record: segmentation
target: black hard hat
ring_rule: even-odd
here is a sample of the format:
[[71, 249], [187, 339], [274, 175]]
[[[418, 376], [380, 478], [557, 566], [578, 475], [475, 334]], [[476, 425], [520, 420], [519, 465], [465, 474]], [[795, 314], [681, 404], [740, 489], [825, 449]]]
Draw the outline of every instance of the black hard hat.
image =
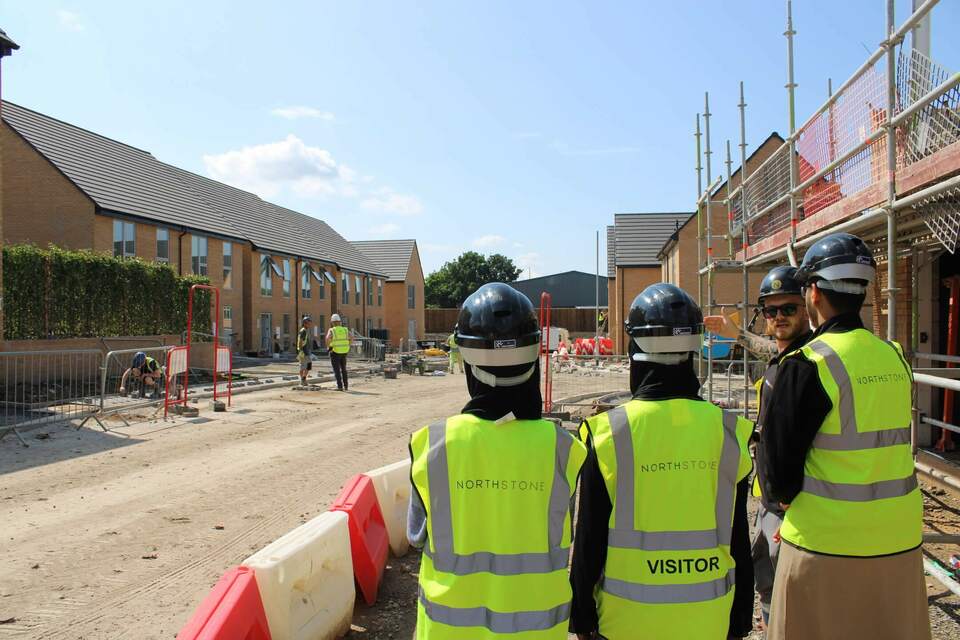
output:
[[863, 293], [866, 285], [875, 278], [876, 264], [871, 251], [864, 241], [858, 237], [847, 233], [834, 233], [815, 243], [806, 253], [795, 277], [800, 284], [805, 285], [815, 281], [824, 281], [828, 282], [845, 281], [845, 287], [826, 285], [817, 285], [823, 288], [831, 288], [849, 293]]
[[761, 304], [766, 297], [776, 295], [802, 295], [801, 286], [796, 277], [797, 268], [788, 265], [776, 267], [769, 271], [760, 284], [758, 300]]
[[697, 304], [685, 291], [674, 285], [666, 283], [658, 283], [649, 286], [640, 293], [631, 304], [625, 326], [626, 333], [630, 336], [643, 353], [679, 353], [698, 350], [704, 328], [702, 312]]
[[540, 344], [540, 329], [533, 305], [526, 295], [504, 283], [489, 283], [481, 287], [467, 298], [460, 311], [455, 332], [455, 343], [460, 346], [462, 355], [467, 365], [499, 367], [534, 363], [539, 356]]

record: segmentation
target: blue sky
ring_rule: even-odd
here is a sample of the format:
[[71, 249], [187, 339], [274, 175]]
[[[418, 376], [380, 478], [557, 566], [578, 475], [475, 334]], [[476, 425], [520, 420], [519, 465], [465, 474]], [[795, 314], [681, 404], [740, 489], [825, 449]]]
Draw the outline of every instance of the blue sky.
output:
[[[3, 98], [148, 150], [164, 161], [244, 187], [278, 203], [327, 220], [348, 239], [415, 237], [427, 273], [466, 249], [505, 253], [535, 276], [570, 269], [594, 270], [594, 233], [611, 223], [614, 212], [692, 210], [696, 187], [692, 130], [706, 90], [711, 92], [714, 149], [720, 152], [726, 138], [738, 139], [737, 85], [746, 81], [749, 152], [772, 131], [787, 132], [786, 95], [785, 3], [773, 0], [586, 2], [282, 2], [61, 2], [0, 0], [0, 26], [23, 47], [4, 63]], [[824, 101], [828, 76], [837, 87], [883, 39], [884, 0], [796, 0], [795, 7], [798, 125]], [[953, 71], [960, 67], [960, 43], [949, 41], [948, 25], [960, 24], [960, 3], [944, 2], [934, 11], [933, 58]], [[910, 0], [897, 0], [898, 24], [909, 14]]]

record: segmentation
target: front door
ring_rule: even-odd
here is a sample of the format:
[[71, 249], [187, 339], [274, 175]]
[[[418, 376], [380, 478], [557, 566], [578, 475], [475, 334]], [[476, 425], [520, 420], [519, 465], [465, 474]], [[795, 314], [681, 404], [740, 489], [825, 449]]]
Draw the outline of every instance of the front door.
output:
[[273, 349], [272, 318], [272, 314], [264, 313], [259, 316], [260, 350], [260, 352], [268, 355], [272, 355]]
[[415, 319], [410, 319], [408, 322], [408, 338], [413, 341], [417, 341], [417, 328]]

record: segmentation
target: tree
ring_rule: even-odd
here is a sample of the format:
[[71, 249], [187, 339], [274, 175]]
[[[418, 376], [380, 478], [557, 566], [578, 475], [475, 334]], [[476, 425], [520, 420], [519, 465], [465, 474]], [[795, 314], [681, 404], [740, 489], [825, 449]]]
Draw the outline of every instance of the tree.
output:
[[425, 281], [425, 303], [431, 307], [450, 308], [459, 307], [468, 295], [484, 284], [491, 282], [515, 282], [522, 271], [509, 258], [500, 254], [493, 254], [488, 257], [473, 251], [467, 251], [454, 260], [446, 263], [438, 270], [428, 275]]

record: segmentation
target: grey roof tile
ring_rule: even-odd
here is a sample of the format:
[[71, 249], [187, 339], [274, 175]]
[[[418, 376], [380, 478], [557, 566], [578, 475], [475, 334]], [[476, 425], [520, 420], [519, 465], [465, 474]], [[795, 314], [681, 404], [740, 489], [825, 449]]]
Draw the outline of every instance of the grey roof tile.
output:
[[387, 275], [375, 262], [354, 247], [322, 220], [267, 202], [253, 194], [159, 161], [150, 153], [46, 116], [12, 103], [3, 102], [3, 119], [105, 211], [141, 217], [156, 222], [249, 241], [258, 249], [332, 263], [343, 269], [381, 275]]
[[383, 269], [387, 276], [389, 281], [402, 281], [406, 280], [407, 273], [416, 244], [416, 240], [410, 239], [390, 240], [355, 241], [351, 243]]
[[659, 265], [660, 261], [657, 256], [664, 243], [693, 213], [689, 212], [672, 212], [668, 213], [631, 213], [615, 215], [615, 266]]

